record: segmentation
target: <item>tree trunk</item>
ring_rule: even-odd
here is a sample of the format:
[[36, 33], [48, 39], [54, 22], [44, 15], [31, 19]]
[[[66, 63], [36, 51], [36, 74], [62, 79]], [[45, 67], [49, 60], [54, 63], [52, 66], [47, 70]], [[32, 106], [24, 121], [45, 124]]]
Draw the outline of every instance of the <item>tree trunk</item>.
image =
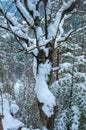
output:
[[[49, 89], [50, 84], [51, 85], [52, 74], [51, 70], [49, 74], [47, 74], [47, 78], [48, 76], [47, 80], [45, 79], [46, 77], [45, 75], [44, 78], [43, 76], [39, 70], [40, 70], [39, 67], [41, 65], [45, 65], [46, 63], [46, 62], [51, 64], [51, 69], [52, 67], [53, 53], [54, 50], [53, 47], [52, 47], [49, 52], [48, 56], [47, 57], [45, 51], [41, 50], [40, 50], [38, 55], [37, 58], [37, 76], [42, 77], [42, 78], [40, 78], [41, 81], [39, 81], [40, 82], [40, 86], [41, 85], [43, 81], [42, 81], [44, 79], [45, 86], [43, 85], [40, 87], [45, 87], [47, 86], [49, 94], [50, 93], [51, 93]], [[46, 129], [53, 130], [54, 128], [54, 121], [56, 113], [56, 108], [54, 105], [53, 108], [53, 115], [52, 113], [50, 117], [45, 114], [42, 108], [44, 104], [45, 103], [40, 102], [38, 98], [37, 100], [38, 106], [40, 115], [40, 119], [42, 128], [43, 130], [43, 127], [48, 128]], [[48, 95], [46, 95], [45, 96], [47, 101], [48, 98], [48, 102], [49, 101], [48, 97], [49, 99]], [[45, 74], [47, 70], [45, 66], [45, 72], [44, 70]], [[45, 89], [45, 95], [46, 93], [46, 89], [44, 88], [43, 91]], [[39, 82], [37, 81], [35, 81], [37, 82]], [[52, 93], [51, 95], [53, 95]], [[42, 71], [43, 73], [43, 70]]]
[[56, 112], [56, 106], [54, 109], [54, 114], [50, 117], [48, 118], [45, 114], [42, 109], [42, 105], [44, 105], [37, 100], [39, 110], [40, 116], [40, 120], [42, 128], [43, 127], [45, 127], [49, 130], [53, 130], [54, 128], [54, 123]]
[[3, 127], [2, 122], [2, 118], [0, 116], [0, 130], [4, 130]]

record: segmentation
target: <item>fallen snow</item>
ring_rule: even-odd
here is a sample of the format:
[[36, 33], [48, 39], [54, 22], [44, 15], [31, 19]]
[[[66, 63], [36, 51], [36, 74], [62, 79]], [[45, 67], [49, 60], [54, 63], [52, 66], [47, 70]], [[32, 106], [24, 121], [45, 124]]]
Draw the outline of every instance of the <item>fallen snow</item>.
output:
[[[3, 99], [3, 111], [4, 119], [3, 117], [2, 122], [4, 130], [19, 130], [20, 127], [21, 129], [22, 130], [32, 130], [30, 129], [32, 128], [26, 128], [24, 124], [16, 118], [13, 116], [18, 112], [19, 108], [16, 103], [16, 102], [11, 100], [11, 96], [7, 93], [6, 93], [2, 95]], [[2, 104], [1, 103], [2, 99], [0, 96], [0, 114], [2, 114]], [[40, 130], [38, 129], [32, 129], [33, 130]]]
[[[15, 103], [16, 102], [11, 102], [10, 106], [9, 104], [10, 100], [8, 97], [10, 97], [9, 94], [4, 94], [3, 97], [3, 113], [4, 117], [2, 121], [4, 129], [5, 130], [9, 130], [7, 129], [11, 130], [15, 129], [13, 130], [18, 130], [19, 128], [24, 126], [24, 124], [20, 121], [11, 115], [11, 111], [13, 114], [17, 114], [15, 113], [17, 112], [19, 108], [18, 107]], [[1, 96], [0, 98], [0, 103], [1, 101]], [[1, 108], [1, 103], [0, 105], [0, 110]]]

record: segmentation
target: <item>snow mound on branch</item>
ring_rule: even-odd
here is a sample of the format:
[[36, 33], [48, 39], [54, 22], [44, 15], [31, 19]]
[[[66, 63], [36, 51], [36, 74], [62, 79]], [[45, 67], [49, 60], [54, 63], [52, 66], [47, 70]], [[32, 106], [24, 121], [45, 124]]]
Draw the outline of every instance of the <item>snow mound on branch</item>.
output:
[[53, 111], [55, 105], [56, 105], [55, 101], [55, 97], [54, 96], [48, 88], [47, 82], [48, 78], [48, 75], [50, 74], [51, 66], [51, 65], [47, 60], [45, 64], [41, 64], [39, 67], [39, 72], [36, 78], [36, 84], [35, 89], [37, 96], [38, 100], [42, 103], [43, 103], [42, 109], [47, 116], [50, 117], [54, 114]]

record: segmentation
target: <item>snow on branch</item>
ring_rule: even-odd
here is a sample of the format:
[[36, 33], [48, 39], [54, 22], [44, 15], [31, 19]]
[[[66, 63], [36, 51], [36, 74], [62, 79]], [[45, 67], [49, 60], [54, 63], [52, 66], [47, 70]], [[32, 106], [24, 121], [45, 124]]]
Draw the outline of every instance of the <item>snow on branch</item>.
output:
[[76, 105], [72, 106], [73, 115], [72, 120], [73, 122], [71, 128], [73, 130], [78, 130], [79, 128], [79, 124], [80, 116], [80, 112], [78, 106], [74, 106]]
[[59, 30], [60, 32], [59, 37], [61, 37], [63, 35], [64, 31], [63, 27], [65, 20], [69, 18], [70, 16], [71, 18], [71, 14], [67, 15], [65, 14], [61, 21], [59, 25]]
[[82, 31], [85, 29], [86, 29], [86, 25], [81, 26], [83, 27], [78, 28], [78, 29], [73, 31], [72, 36], [76, 34], [74, 33], [79, 33], [77, 32]]
[[[34, 44], [29, 47], [26, 48], [27, 53], [29, 54], [33, 52], [36, 57], [36, 54], [34, 53], [36, 49], [36, 53], [38, 48], [39, 50], [39, 48], [42, 49], [44, 48], [45, 50], [45, 47], [49, 44], [50, 44], [51, 41], [52, 43], [53, 38], [50, 39], [44, 40], [44, 43], [41, 44], [37, 46], [36, 44], [36, 40], [34, 39], [33, 38], [34, 42]], [[30, 39], [30, 41], [31, 41], [31, 40]], [[32, 42], [33, 42], [33, 41], [32, 41]]]
[[24, 3], [26, 8], [32, 17], [35, 18], [37, 16], [39, 16], [38, 7], [38, 5], [40, 1], [38, 1], [37, 0], [36, 5], [32, 4], [32, 2], [28, 0], [24, 0]]
[[57, 67], [56, 67], [52, 68], [52, 70], [53, 72], [59, 70], [61, 68]]
[[57, 48], [59, 43], [63, 42], [67, 40], [68, 37], [69, 39], [69, 37], [73, 31], [74, 30], [70, 30], [69, 32], [62, 37], [59, 38], [58, 36], [55, 41], [55, 46], [53, 47]]
[[0, 23], [0, 27], [9, 31], [10, 31], [8, 27], [8, 24], [6, 23], [2, 23], [4, 24]]
[[25, 8], [23, 4], [22, 6], [22, 2], [21, 4], [20, 0], [17, 0], [16, 2], [16, 6], [19, 11], [23, 17], [27, 22], [29, 24], [33, 26], [34, 25], [34, 21], [32, 17], [29, 13]]
[[[57, 34], [58, 28], [59, 30], [59, 25], [61, 21], [65, 15], [66, 14], [70, 13], [75, 7], [77, 4], [77, 2], [81, 1], [79, 0], [67, 0], [69, 1], [65, 3], [65, 1], [62, 6], [58, 11], [56, 14], [55, 21], [54, 23], [49, 25], [48, 30], [49, 36], [48, 37], [52, 36], [56, 36]], [[51, 33], [50, 31], [51, 29]], [[53, 34], [52, 32], [53, 30]]]

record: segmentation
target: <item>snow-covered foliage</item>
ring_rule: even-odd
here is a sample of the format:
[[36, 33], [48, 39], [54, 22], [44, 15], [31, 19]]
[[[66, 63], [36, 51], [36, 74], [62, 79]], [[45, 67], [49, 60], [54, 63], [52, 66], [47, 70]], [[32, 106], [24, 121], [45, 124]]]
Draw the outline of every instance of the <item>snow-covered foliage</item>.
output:
[[56, 122], [57, 122], [56, 126], [58, 126], [54, 129], [56, 130], [58, 129], [59, 130], [67, 130], [67, 119], [68, 121], [67, 116], [67, 110], [64, 110], [58, 113], [58, 118]]
[[72, 115], [73, 113], [72, 120], [72, 124], [71, 129], [74, 130], [78, 130], [79, 128], [79, 123], [80, 115], [79, 108], [76, 106], [72, 106], [72, 111], [73, 111]]
[[[84, 129], [86, 128], [84, 127], [86, 123], [82, 120], [86, 119], [85, 113], [86, 113], [86, 78], [86, 74], [83, 70], [85, 66], [86, 62], [86, 60], [84, 56], [82, 56], [82, 53], [84, 53], [80, 51], [82, 48], [75, 44], [71, 43], [69, 47], [69, 45], [68, 43], [64, 43], [61, 47], [62, 52], [61, 63], [59, 66], [59, 80], [55, 82], [52, 84], [51, 89], [53, 93], [56, 97], [57, 104], [58, 108], [58, 112], [56, 120], [56, 130], [60, 130], [58, 129], [64, 130], [64, 129], [66, 130], [69, 126], [71, 130], [75, 130]], [[64, 51], [67, 50], [68, 50], [68, 52]], [[79, 49], [79, 54], [78, 52]], [[75, 49], [74, 47], [75, 45]]]

